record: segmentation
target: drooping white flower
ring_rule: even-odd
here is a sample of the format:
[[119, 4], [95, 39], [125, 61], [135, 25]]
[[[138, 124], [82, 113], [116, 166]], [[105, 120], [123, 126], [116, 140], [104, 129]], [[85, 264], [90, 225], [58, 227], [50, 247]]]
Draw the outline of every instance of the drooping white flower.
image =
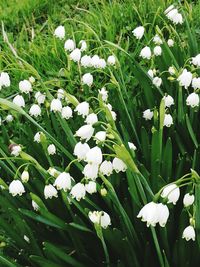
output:
[[5, 122], [9, 122], [8, 123], [13, 121], [14, 119], [14, 117], [10, 114], [8, 114], [5, 119], [7, 121]]
[[108, 98], [108, 93], [106, 89], [104, 88], [106, 87], [102, 87], [99, 91], [99, 95], [100, 94], [103, 101], [106, 102]]
[[200, 98], [199, 100], [199, 95], [194, 92], [190, 94], [189, 95], [186, 100], [186, 105], [193, 107], [193, 108], [199, 106]]
[[67, 119], [71, 118], [72, 116], [73, 118], [73, 114], [72, 109], [68, 106], [64, 107], [63, 106], [61, 113], [62, 118]]
[[24, 170], [21, 175], [21, 179], [23, 183], [27, 183], [29, 180], [29, 172], [26, 170]]
[[200, 78], [196, 78], [196, 77], [192, 79], [192, 87], [195, 89], [200, 89]]
[[110, 55], [107, 59], [108, 66], [109, 65], [115, 65], [116, 63], [116, 59], [114, 55]]
[[161, 45], [163, 42], [159, 35], [157, 34], [156, 34], [153, 39], [153, 42], [157, 45]]
[[198, 55], [192, 58], [192, 64], [198, 67], [200, 67], [200, 54], [198, 54]]
[[39, 105], [35, 104], [33, 104], [30, 109], [29, 112], [30, 115], [34, 117], [42, 116], [41, 115], [41, 109]]
[[94, 180], [98, 177], [98, 173], [99, 165], [95, 164], [87, 164], [84, 168], [82, 173], [84, 174], [85, 178], [89, 179]]
[[169, 216], [169, 210], [167, 206], [168, 205], [161, 204], [163, 203], [158, 203], [157, 207], [158, 211], [158, 222], [161, 227], [165, 227], [166, 224]]
[[113, 111], [111, 111], [111, 115], [113, 120], [116, 121], [117, 114]]
[[162, 79], [159, 77], [154, 77], [152, 82], [154, 83], [152, 84], [158, 87], [160, 87], [162, 83]]
[[22, 80], [24, 81], [20, 81], [19, 84], [19, 89], [21, 93], [23, 93], [27, 94], [31, 92], [32, 92], [32, 85], [29, 80]]
[[98, 118], [96, 114], [94, 113], [90, 113], [92, 114], [89, 114], [86, 118], [85, 122], [88, 124], [91, 124], [92, 125], [96, 123], [97, 121], [98, 123]]
[[41, 132], [37, 132], [34, 137], [34, 142], [40, 143], [41, 141]]
[[91, 66], [95, 67], [93, 68], [98, 68], [99, 67], [99, 63], [100, 57], [98, 55], [94, 55], [93, 57], [92, 55], [91, 62]]
[[53, 167], [51, 167], [47, 170], [48, 172], [51, 176], [56, 177], [61, 173]]
[[144, 111], [143, 114], [143, 118], [146, 120], [151, 120], [153, 117], [153, 111], [152, 111], [149, 109], [148, 109]]
[[76, 62], [80, 61], [81, 57], [81, 53], [80, 49], [77, 48], [75, 49], [71, 52], [69, 56], [71, 60], [74, 60], [72, 61]]
[[178, 200], [180, 196], [180, 190], [178, 186], [176, 184], [172, 183], [173, 184], [170, 184], [165, 187], [164, 188], [161, 194], [161, 197], [166, 198], [168, 199], [168, 203], [173, 203], [175, 205]]
[[183, 232], [182, 237], [184, 239], [187, 241], [191, 240], [195, 241], [195, 236], [196, 238], [194, 227], [190, 225], [191, 226], [186, 227]]
[[67, 39], [64, 45], [64, 49], [67, 51], [73, 51], [75, 48], [75, 43], [72, 39], [68, 39], [68, 41]]
[[83, 75], [82, 78], [82, 83], [85, 85], [89, 85], [87, 86], [91, 87], [93, 83], [93, 76], [89, 73], [87, 73]]
[[169, 127], [173, 124], [173, 119], [171, 115], [169, 114], [165, 114], [164, 119], [164, 126]]
[[23, 97], [24, 96], [18, 95], [16, 95], [13, 100], [13, 103], [20, 107], [25, 107], [25, 101]]
[[85, 101], [80, 103], [76, 106], [75, 110], [78, 114], [79, 115], [83, 117], [83, 118], [87, 116], [88, 116], [89, 112], [89, 103]]
[[53, 185], [49, 184], [47, 185], [45, 185], [44, 192], [45, 199], [52, 199], [52, 197], [56, 197], [56, 198], [58, 197], [58, 193], [56, 189]]
[[154, 51], [153, 49], [154, 52], [155, 57], [156, 56], [160, 56], [162, 53], [162, 48], [159, 46], [154, 47]]
[[92, 181], [89, 181], [86, 185], [85, 183], [85, 187], [86, 191], [90, 194], [92, 194], [97, 192], [97, 189], [96, 182]]
[[76, 184], [72, 187], [72, 188], [70, 193], [72, 198], [74, 198], [78, 201], [80, 201], [80, 200], [85, 198], [86, 192], [85, 187], [82, 183], [78, 183]]
[[139, 40], [143, 37], [145, 29], [143, 26], [139, 26], [135, 28], [132, 32], [133, 34], [136, 38], [137, 39]]
[[96, 146], [92, 148], [87, 152], [86, 156], [85, 161], [90, 164], [94, 164], [98, 165], [101, 164], [103, 157], [101, 149], [98, 147]]
[[147, 73], [152, 79], [154, 77], [154, 73], [152, 69], [149, 69]]
[[167, 43], [169, 47], [173, 47], [174, 45], [174, 41], [172, 39], [168, 39]]
[[120, 159], [115, 157], [113, 160], [112, 165], [113, 163], [113, 169], [118, 173], [122, 171], [123, 172], [125, 172], [127, 168], [126, 164]]
[[57, 27], [54, 32], [54, 36], [60, 39], [64, 39], [65, 37], [65, 30], [64, 26], [61, 25]]
[[81, 52], [85, 51], [87, 48], [87, 44], [85, 40], [82, 40], [78, 43], [81, 45], [81, 49], [80, 47]]
[[176, 72], [175, 68], [172, 66], [171, 65], [168, 69], [168, 72], [171, 74], [169, 75], [174, 75]]
[[32, 202], [32, 206], [35, 211], [38, 211], [39, 210], [39, 206], [33, 199]]
[[189, 87], [192, 81], [192, 73], [188, 71], [186, 70], [188, 69], [184, 69], [181, 74], [178, 78], [177, 81], [179, 81], [179, 85], [182, 86], [186, 87], [184, 88], [187, 89]]
[[71, 177], [69, 173], [63, 172], [59, 174], [54, 183], [54, 185], [57, 189], [58, 190], [64, 190], [66, 193], [66, 191], [71, 189]]
[[19, 156], [19, 155], [22, 150], [20, 145], [17, 145], [15, 144], [11, 146], [11, 155], [15, 156], [15, 157]]
[[94, 139], [95, 139], [97, 144], [100, 142], [104, 142], [106, 139], [106, 132], [104, 131], [100, 131], [96, 133]]
[[9, 193], [13, 195], [11, 196], [17, 196], [17, 195], [21, 196], [24, 192], [25, 194], [25, 189], [21, 181], [19, 180], [14, 180], [10, 183], [9, 188]]
[[91, 57], [87, 55], [84, 55], [81, 59], [81, 66], [86, 67], [84, 68], [89, 67], [91, 67], [92, 63], [91, 64], [92, 60]]
[[184, 206], [187, 207], [191, 206], [194, 202], [195, 199], [193, 194], [187, 193], [184, 195], [183, 202]]
[[100, 173], [104, 175], [109, 176], [112, 174], [113, 170], [113, 163], [112, 165], [111, 161], [108, 161], [106, 160], [102, 162], [100, 166], [100, 170], [99, 168]]
[[99, 66], [97, 66], [101, 69], [104, 69], [106, 66], [106, 61], [105, 60], [100, 58], [99, 61]]
[[142, 57], [144, 59], [150, 59], [151, 57], [151, 49], [147, 46], [143, 48], [140, 53], [140, 57]]
[[128, 145], [130, 149], [135, 150], [137, 149], [135, 145], [131, 142], [128, 142]]
[[168, 19], [174, 23], [175, 24], [182, 24], [183, 22], [183, 18], [181, 14], [180, 14], [176, 8], [171, 8], [173, 9], [169, 10], [166, 12], [165, 13]]
[[35, 98], [37, 102], [39, 105], [44, 103], [46, 98], [46, 95], [42, 93], [39, 91], [35, 94]]
[[49, 155], [53, 155], [56, 154], [56, 148], [54, 144], [50, 144], [47, 148], [48, 153]]
[[60, 100], [58, 99], [54, 99], [51, 101], [50, 110], [53, 112], [61, 112], [62, 110], [62, 104]]
[[98, 212], [100, 211], [95, 211], [91, 212], [91, 210], [88, 215], [90, 220], [95, 224], [99, 224], [102, 228], [106, 229], [110, 224], [111, 226], [111, 221], [110, 217], [106, 212], [102, 211]]
[[7, 72], [2, 72], [0, 75], [0, 90], [2, 86], [9, 87], [11, 83], [10, 80], [10, 78]]
[[65, 95], [65, 91], [61, 88], [59, 90], [58, 88], [57, 94], [57, 98], [61, 100], [64, 99]]
[[77, 130], [75, 135], [79, 137], [80, 137], [81, 140], [86, 140], [86, 142], [91, 138], [94, 132], [94, 128], [90, 125], [86, 124], [88, 125], [84, 125]]
[[169, 95], [163, 97], [165, 105], [165, 107], [171, 107], [169, 106], [174, 105], [174, 99]]
[[74, 155], [77, 156], [78, 159], [81, 160], [85, 160], [86, 155], [87, 153], [90, 149], [89, 145], [87, 143], [83, 143], [79, 142], [75, 145], [74, 150]]

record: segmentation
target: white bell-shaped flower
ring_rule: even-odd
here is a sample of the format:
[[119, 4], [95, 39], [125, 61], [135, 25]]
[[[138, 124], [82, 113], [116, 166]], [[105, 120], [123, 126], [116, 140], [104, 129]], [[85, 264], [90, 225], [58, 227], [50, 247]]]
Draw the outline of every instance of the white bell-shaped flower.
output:
[[81, 140], [86, 140], [86, 142], [91, 138], [94, 132], [94, 128], [90, 125], [84, 125], [77, 130], [75, 135], [79, 137], [80, 137]]
[[92, 181], [89, 181], [86, 185], [85, 183], [85, 187], [86, 191], [90, 194], [92, 194], [97, 192], [97, 189], [96, 182]]
[[65, 37], [65, 30], [64, 26], [61, 25], [57, 27], [54, 32], [54, 36], [60, 39], [64, 39]]
[[25, 101], [23, 97], [24, 96], [18, 95], [16, 95], [13, 100], [13, 103], [20, 107], [25, 107]]
[[101, 149], [98, 147], [96, 146], [92, 148], [87, 152], [85, 160], [87, 163], [92, 164], [100, 165], [103, 159], [103, 157]]
[[183, 202], [184, 206], [187, 207], [191, 206], [194, 202], [195, 198], [193, 194], [187, 193], [184, 195]]
[[64, 190], [66, 193], [66, 191], [71, 189], [71, 177], [69, 173], [63, 172], [59, 174], [54, 183], [54, 185], [57, 189], [58, 190]]
[[75, 42], [71, 39], [70, 39], [66, 40], [66, 41], [64, 45], [64, 49], [67, 51], [73, 51], [74, 50], [76, 45], [75, 46]]
[[50, 110], [53, 112], [61, 112], [62, 110], [62, 104], [60, 100], [58, 99], [53, 99], [51, 102], [50, 106]]
[[99, 168], [100, 173], [104, 175], [109, 176], [112, 174], [113, 170], [113, 165], [111, 161], [108, 161], [106, 160], [102, 162], [100, 166], [100, 170]]
[[74, 155], [80, 160], [85, 160], [86, 156], [87, 153], [90, 149], [89, 145], [86, 143], [79, 142], [75, 145], [74, 150]]
[[113, 160], [113, 164], [112, 162], [113, 166], [113, 169], [118, 173], [122, 171], [123, 172], [125, 172], [127, 168], [126, 164], [120, 159], [115, 157]]
[[32, 92], [32, 85], [29, 80], [22, 80], [24, 81], [20, 81], [19, 84], [19, 89], [21, 93], [23, 93], [27, 94], [31, 92]]
[[180, 191], [179, 187], [176, 184], [172, 183], [174, 184], [170, 184], [165, 187], [164, 188], [161, 194], [161, 197], [166, 198], [168, 199], [168, 203], [173, 203], [175, 205], [178, 200], [180, 196]]
[[99, 167], [97, 164], [87, 164], [84, 168], [82, 173], [84, 174], [85, 178], [89, 179], [94, 180], [98, 177], [98, 173]]
[[47, 198], [52, 199], [54, 197], [58, 198], [56, 197], [58, 197], [58, 193], [56, 189], [53, 185], [49, 184], [50, 185], [45, 185], [44, 192], [45, 199], [49, 199]]
[[21, 196], [24, 192], [25, 194], [25, 189], [21, 181], [19, 180], [14, 180], [10, 183], [9, 188], [9, 193], [13, 195], [11, 196], [17, 196], [17, 195]]
[[80, 201], [80, 200], [85, 198], [86, 192], [85, 187], [82, 183], [78, 183], [76, 184], [72, 187], [72, 188], [70, 193], [72, 198], [74, 198], [78, 201]]
[[189, 87], [192, 81], [192, 73], [188, 71], [186, 70], [188, 69], [184, 69], [180, 75], [179, 76], [177, 80], [178, 81], [180, 86], [182, 86], [186, 89]]
[[33, 104], [30, 109], [29, 112], [30, 115], [37, 118], [39, 116], [41, 116], [41, 109], [39, 105], [35, 104]]
[[88, 116], [89, 112], [89, 103], [85, 101], [80, 103], [76, 106], [75, 110], [78, 114], [79, 115], [83, 117], [83, 118], [87, 116]]
[[135, 28], [132, 32], [133, 34], [136, 38], [137, 39], [139, 40], [143, 37], [145, 29], [143, 26], [139, 26]]
[[195, 236], [196, 238], [194, 227], [190, 225], [191, 226], [186, 227], [183, 232], [182, 237], [184, 239], [187, 241], [191, 240], [195, 241]]
[[56, 148], [54, 144], [50, 144], [47, 148], [48, 153], [49, 155], [53, 155], [56, 154]]
[[92, 114], [89, 114], [86, 118], [85, 122], [88, 124], [91, 124], [92, 125], [96, 123], [97, 121], [98, 123], [98, 118], [96, 114], [94, 113], [90, 113]]

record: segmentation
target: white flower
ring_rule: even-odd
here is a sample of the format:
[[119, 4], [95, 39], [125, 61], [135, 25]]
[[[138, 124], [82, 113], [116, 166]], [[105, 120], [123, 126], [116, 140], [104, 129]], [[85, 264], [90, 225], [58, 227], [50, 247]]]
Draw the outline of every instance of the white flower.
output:
[[39, 207], [37, 203], [33, 200], [32, 201], [32, 206], [35, 211], [38, 211], [39, 209]]
[[174, 105], [174, 99], [169, 95], [163, 97], [165, 105], [165, 107], [171, 107], [169, 106]]
[[85, 101], [80, 103], [76, 106], [75, 111], [79, 114], [77, 115], [81, 115], [83, 118], [86, 117], [89, 113], [89, 103]]
[[116, 59], [114, 55], [110, 55], [107, 59], [108, 66], [109, 65], [115, 65], [116, 61]]
[[154, 77], [154, 73], [152, 69], [149, 69], [147, 73], [148, 73], [148, 74], [152, 79]]
[[143, 118], [146, 120], [151, 120], [153, 117], [153, 111], [152, 111], [149, 109], [148, 109], [144, 111], [143, 114]]
[[57, 98], [61, 100], [64, 99], [65, 95], [65, 91], [61, 88], [59, 90], [58, 88], [57, 94]]
[[44, 103], [46, 98], [46, 95], [41, 93], [41, 92], [38, 91], [35, 95], [35, 98], [37, 102], [39, 105]]
[[87, 153], [90, 149], [89, 145], [87, 143], [83, 143], [79, 142], [75, 145], [74, 151], [74, 155], [77, 156], [78, 159], [81, 160], [85, 160], [86, 155]]
[[103, 59], [99, 59], [99, 66], [97, 66], [101, 69], [104, 69], [106, 66], [106, 61]]
[[172, 9], [174, 8], [170, 9], [171, 10], [167, 9], [166, 14], [167, 18], [175, 24], [181, 24], [183, 23], [183, 19], [181, 14], [180, 14], [176, 8]]
[[51, 167], [47, 170], [48, 172], [51, 176], [56, 177], [61, 173], [54, 168], [55, 167]]
[[169, 210], [167, 206], [168, 205], [165, 205], [161, 203], [160, 202], [157, 206], [158, 212], [158, 222], [161, 227], [165, 227], [166, 224], [169, 216]]
[[30, 109], [29, 112], [30, 115], [34, 117], [42, 116], [41, 115], [41, 109], [39, 105], [35, 104], [33, 104]]
[[69, 58], [70, 56], [70, 59], [74, 61], [75, 62], [76, 62], [80, 61], [81, 57], [81, 53], [80, 49], [77, 48], [75, 49], [71, 52]]
[[54, 32], [54, 36], [55, 36], [60, 39], [64, 39], [65, 35], [65, 30], [64, 26], [61, 25], [57, 27]]
[[92, 86], [93, 82], [93, 76], [89, 73], [87, 73], [83, 75], [82, 78], [82, 82], [84, 85], [88, 85], [89, 87]]
[[17, 195], [21, 196], [24, 192], [25, 194], [25, 189], [21, 181], [19, 180], [14, 180], [10, 183], [9, 188], [9, 193], [13, 195], [11, 196], [17, 196]]
[[190, 225], [191, 226], [186, 227], [183, 232], [182, 237], [184, 239], [187, 241], [191, 240], [195, 241], [195, 232], [194, 227]]
[[169, 47], [173, 47], [174, 45], [174, 41], [172, 39], [168, 39], [167, 43]]
[[34, 137], [34, 142], [40, 143], [41, 141], [41, 132], [37, 132]]
[[71, 189], [71, 177], [69, 173], [63, 172], [59, 174], [54, 183], [54, 185], [57, 189], [58, 190], [64, 190], [66, 193], [66, 191]]
[[179, 81], [179, 85], [182, 86], [186, 87], [184, 88], [186, 89], [190, 86], [192, 79], [192, 73], [188, 71], [186, 70], [188, 69], [184, 69], [180, 76], [178, 77], [177, 81]]
[[137, 149], [135, 145], [131, 142], [128, 142], [128, 145], [130, 149], [136, 150]]
[[73, 118], [73, 114], [72, 109], [68, 106], [64, 107], [63, 106], [61, 113], [62, 118], [67, 119], [71, 118], [72, 116]]
[[91, 212], [91, 210], [88, 215], [89, 219], [93, 222], [92, 223], [96, 224], [100, 224], [100, 215], [101, 215], [99, 211], [95, 211]]
[[116, 116], [117, 116], [115, 112], [113, 111], [111, 111], [111, 114], [114, 121], [116, 120]]
[[162, 79], [158, 77], [154, 77], [152, 82], [154, 83], [152, 84], [158, 87], [160, 87], [162, 83]]
[[96, 143], [103, 142], [106, 140], [106, 132], [104, 131], [100, 131], [96, 133], [94, 139], [95, 137]]
[[12, 122], [14, 118], [13, 117], [10, 113], [9, 115], [7, 115], [5, 119], [7, 123], [8, 122]]
[[103, 101], [106, 102], [108, 98], [108, 93], [106, 89], [104, 88], [106, 87], [102, 87], [100, 91], [99, 89], [99, 94], [100, 94]]
[[81, 49], [80, 47], [81, 52], [85, 51], [87, 48], [87, 44], [85, 40], [82, 40], [78, 43], [81, 45]]
[[165, 187], [164, 188], [161, 194], [161, 197], [166, 198], [168, 199], [168, 203], [173, 203], [175, 205], [178, 200], [180, 195], [180, 191], [179, 187], [176, 184], [172, 183], [174, 184], [170, 184]]
[[185, 207], [191, 206], [194, 202], [195, 199], [193, 194], [188, 193], [186, 194], [185, 194], [183, 199], [183, 203]]
[[52, 197], [56, 197], [56, 198], [58, 197], [58, 193], [56, 189], [53, 185], [49, 184], [50, 185], [45, 185], [44, 192], [45, 199], [49, 199], [48, 198], [52, 199]]
[[90, 125], [84, 125], [77, 130], [75, 135], [81, 138], [81, 140], [84, 140], [85, 138], [86, 142], [92, 137], [92, 136], [94, 132], [94, 128]]
[[106, 212], [102, 211], [98, 212], [100, 211], [95, 211], [91, 212], [91, 210], [88, 215], [90, 220], [95, 224], [99, 224], [102, 228], [106, 229], [110, 224], [111, 226], [111, 221], [110, 217]]
[[195, 89], [200, 89], [200, 78], [193, 78], [192, 81], [192, 87]]
[[84, 174], [85, 178], [89, 179], [94, 180], [98, 177], [98, 171], [99, 165], [95, 164], [87, 164], [84, 168], [82, 173]]
[[175, 8], [174, 5], [170, 5], [164, 12], [166, 14], [170, 11]]
[[113, 160], [112, 165], [113, 163], [113, 168], [117, 173], [123, 171], [121, 172], [125, 172], [127, 168], [126, 164], [120, 159], [115, 157]]
[[94, 55], [91, 59], [91, 66], [95, 67], [93, 68], [98, 68], [99, 66], [99, 61], [100, 59], [98, 55]]
[[99, 168], [100, 173], [104, 175], [109, 176], [112, 174], [113, 170], [113, 166], [111, 162], [112, 161], [108, 161], [106, 160], [102, 162], [100, 166], [100, 170]]
[[97, 189], [96, 182], [92, 181], [89, 181], [89, 183], [85, 184], [85, 188], [88, 193], [91, 194], [98, 192], [97, 191]]
[[169, 127], [173, 124], [173, 119], [171, 115], [169, 114], [165, 114], [164, 119], [164, 126]]
[[84, 55], [81, 59], [81, 66], [86, 67], [84, 68], [89, 67], [91, 66], [91, 64], [92, 60], [90, 56], [86, 55]]
[[96, 114], [94, 113], [92, 113], [88, 115], [85, 121], [87, 124], [91, 124], [92, 125], [96, 123], [97, 121], [98, 123], [98, 118]]
[[56, 112], [61, 112], [62, 110], [62, 104], [60, 100], [58, 99], [53, 99], [51, 102], [50, 109], [51, 111]]
[[53, 155], [56, 154], [56, 148], [54, 144], [50, 144], [47, 148], [48, 153], [49, 155]]
[[64, 49], [67, 51], [73, 51], [75, 48], [75, 43], [72, 39], [68, 39], [68, 41], [67, 39], [64, 45]]
[[133, 35], [137, 38], [135, 39], [139, 39], [139, 40], [143, 37], [145, 29], [143, 26], [139, 26], [132, 31]]
[[163, 42], [159, 35], [156, 34], [153, 39], [153, 42], [157, 45], [161, 45]]
[[22, 80], [24, 81], [20, 81], [19, 84], [19, 89], [21, 93], [23, 93], [27, 94], [31, 92], [32, 92], [32, 85], [29, 80]]
[[87, 152], [85, 160], [87, 163], [92, 164], [100, 165], [102, 161], [103, 157], [101, 149], [98, 147], [96, 146], [92, 148]]
[[176, 71], [174, 67], [172, 66], [171, 65], [168, 69], [168, 72], [171, 74], [169, 75], [174, 75]]
[[21, 151], [21, 147], [22, 146], [18, 145], [15, 144], [11, 146], [11, 155], [15, 156], [16, 157], [17, 155], [18, 157]]
[[27, 183], [29, 180], [29, 172], [26, 170], [24, 170], [21, 175], [21, 179], [23, 183]]
[[29, 80], [32, 84], [35, 82], [35, 78], [32, 76], [31, 77], [30, 75]]
[[151, 51], [149, 47], [147, 46], [143, 48], [140, 53], [140, 57], [142, 57], [144, 59], [150, 59], [151, 57]]
[[198, 54], [198, 55], [192, 58], [192, 64], [198, 67], [200, 67], [200, 54]]
[[10, 78], [8, 74], [9, 73], [3, 72], [2, 72], [0, 76], [0, 90], [2, 86], [9, 87], [11, 82], [10, 83]]
[[23, 96], [19, 95], [16, 95], [13, 100], [13, 103], [20, 107], [25, 107], [25, 102]]
[[156, 56], [160, 56], [162, 53], [162, 48], [159, 46], [154, 47], [154, 51], [153, 49], [154, 52], [155, 57]]
[[186, 105], [193, 107], [193, 108], [199, 106], [200, 98], [199, 100], [199, 95], [194, 92], [190, 94], [189, 95], [186, 100]]
[[77, 184], [73, 186], [70, 193], [72, 197], [73, 198], [74, 198], [78, 201], [79, 201], [83, 198], [84, 200], [86, 193], [85, 186], [81, 183], [77, 183]]

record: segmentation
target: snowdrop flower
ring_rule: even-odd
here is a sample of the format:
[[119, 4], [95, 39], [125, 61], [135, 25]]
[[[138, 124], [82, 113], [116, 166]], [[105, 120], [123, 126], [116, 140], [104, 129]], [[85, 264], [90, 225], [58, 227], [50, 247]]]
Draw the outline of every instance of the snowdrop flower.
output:
[[174, 41], [172, 39], [168, 39], [167, 43], [169, 47], [173, 47], [174, 45]]
[[35, 98], [37, 102], [39, 105], [44, 103], [46, 98], [46, 95], [41, 93], [41, 92], [38, 91], [35, 95]]
[[85, 40], [81, 40], [79, 43], [81, 46], [80, 51], [82, 52], [86, 50], [87, 48], [87, 44]]
[[100, 69], [104, 69], [106, 66], [106, 61], [104, 59], [100, 59], [99, 62], [99, 67]]
[[0, 75], [0, 90], [2, 86], [9, 87], [11, 83], [10, 80], [10, 78], [7, 72], [2, 72]]
[[102, 228], [106, 229], [110, 224], [111, 226], [111, 221], [110, 217], [107, 213], [103, 211], [99, 212], [100, 211], [95, 211], [91, 212], [91, 210], [88, 215], [90, 220], [95, 224], [99, 224]]
[[41, 132], [37, 132], [34, 137], [34, 142], [40, 143], [41, 141]]
[[116, 63], [116, 59], [114, 55], [110, 55], [107, 59], [108, 66], [109, 65], [115, 65]]
[[86, 193], [85, 186], [81, 183], [77, 183], [77, 184], [73, 186], [70, 193], [72, 198], [74, 198], [78, 201], [80, 201], [80, 200], [85, 198]]
[[95, 211], [91, 212], [91, 210], [88, 215], [89, 219], [93, 222], [92, 223], [96, 224], [100, 224], [100, 212], [99, 211]]
[[151, 51], [149, 47], [147, 46], [143, 48], [140, 53], [140, 57], [142, 57], [144, 59], [150, 59], [151, 57]]
[[198, 54], [198, 55], [192, 58], [192, 64], [198, 67], [200, 67], [200, 54]]
[[187, 241], [191, 240], [195, 241], [195, 232], [194, 227], [190, 225], [191, 226], [186, 227], [183, 232], [182, 237], [184, 239]]
[[9, 188], [9, 193], [12, 194], [13, 197], [18, 195], [21, 196], [24, 192], [25, 194], [25, 189], [21, 181], [19, 180], [14, 180], [10, 183]]
[[108, 161], [106, 160], [102, 162], [100, 166], [100, 170], [99, 168], [100, 173], [104, 175], [109, 176], [112, 174], [113, 170], [113, 166], [111, 162], [112, 161]]
[[156, 34], [153, 39], [153, 42], [157, 45], [161, 45], [163, 42], [160, 37], [160, 36]]
[[154, 51], [154, 55], [156, 56], [160, 56], [162, 53], [162, 48], [160, 46], [156, 46], [153, 51]]
[[174, 75], [176, 71], [174, 67], [172, 66], [171, 65], [168, 69], [168, 72], [171, 74], [169, 75]]
[[192, 79], [192, 73], [188, 71], [186, 70], [188, 69], [184, 69], [180, 76], [178, 77], [177, 81], [179, 81], [179, 85], [182, 86], [186, 87], [184, 88], [186, 89], [190, 86]]
[[5, 119], [7, 121], [5, 122], [9, 122], [8, 123], [13, 121], [14, 118], [13, 117], [10, 113], [9, 115], [7, 115]]
[[147, 73], [152, 79], [154, 77], [154, 73], [152, 69], [149, 69]]
[[122, 171], [123, 172], [125, 172], [127, 168], [126, 164], [120, 159], [115, 157], [113, 160], [112, 165], [113, 163], [113, 169], [118, 173]]
[[79, 159], [77, 160], [85, 160], [86, 156], [87, 153], [90, 149], [89, 145], [87, 143], [83, 143], [79, 142], [75, 145], [74, 151], [74, 155]]
[[86, 142], [91, 138], [94, 132], [94, 128], [90, 125], [83, 125], [83, 126], [79, 128], [76, 132], [75, 136], [77, 136], [81, 138], [81, 140], [86, 140]]
[[128, 141], [128, 145], [130, 149], [135, 150], [137, 149], [135, 145], [133, 143], [129, 142]]
[[33, 200], [32, 201], [32, 206], [35, 211], [38, 211], [39, 209], [39, 207], [37, 203]]
[[57, 189], [58, 190], [64, 190], [66, 193], [66, 191], [71, 189], [71, 177], [69, 173], [63, 172], [59, 174], [54, 183], [54, 185]]
[[132, 31], [133, 34], [136, 38], [137, 39], [139, 40], [143, 37], [145, 29], [143, 26], [139, 26]]
[[92, 60], [90, 56], [86, 55], [84, 55], [81, 59], [81, 66], [86, 67], [84, 68], [89, 67], [92, 65], [91, 62]]
[[106, 89], [104, 88], [106, 87], [102, 87], [99, 91], [99, 95], [100, 94], [103, 101], [106, 102], [108, 98], [108, 93]]
[[21, 175], [21, 179], [23, 183], [27, 183], [29, 180], [29, 172], [26, 170], [24, 170]]
[[21, 146], [19, 145], [13, 144], [13, 146], [12, 144], [10, 148], [11, 152], [11, 155], [16, 156], [14, 157], [18, 156], [19, 156], [19, 155], [22, 150], [21, 151]]
[[194, 92], [190, 94], [189, 95], [186, 100], [186, 105], [193, 107], [193, 108], [199, 106], [200, 98], [199, 100], [199, 95]]
[[57, 98], [61, 100], [64, 99], [65, 95], [65, 91], [61, 88], [59, 90], [58, 88], [57, 94]]
[[33, 104], [30, 109], [29, 112], [30, 115], [34, 117], [42, 116], [41, 115], [41, 109], [39, 105], [35, 104]]
[[163, 97], [165, 105], [165, 107], [171, 107], [169, 106], [174, 105], [174, 99], [169, 95]]
[[194, 202], [195, 199], [193, 194], [188, 193], [184, 195], [183, 202], [184, 206], [187, 207], [191, 206]]
[[95, 137], [96, 143], [103, 142], [106, 140], [106, 132], [104, 131], [100, 131], [96, 133], [94, 139]]
[[91, 59], [91, 64], [94, 68], [98, 68], [99, 66], [99, 61], [100, 59], [98, 55], [94, 55]]
[[70, 59], [74, 61], [75, 62], [76, 62], [80, 61], [81, 57], [81, 53], [80, 49], [77, 48], [75, 49], [71, 52], [69, 58], [70, 56]]
[[98, 123], [98, 118], [96, 114], [94, 113], [90, 113], [92, 114], [89, 114], [86, 118], [85, 122], [88, 124], [91, 124], [92, 125], [96, 123], [97, 121]]
[[175, 24], [181, 24], [183, 23], [183, 19], [181, 14], [180, 14], [176, 8], [172, 9], [170, 11], [166, 12], [167, 14], [166, 13], [167, 18]]
[[152, 84], [158, 87], [160, 87], [162, 83], [162, 79], [158, 77], [154, 77], [152, 82], [154, 83]]
[[45, 199], [49, 199], [48, 198], [52, 199], [52, 197], [56, 197], [56, 198], [58, 197], [58, 193], [56, 189], [53, 185], [49, 184], [50, 185], [45, 185], [44, 192]]
[[61, 113], [62, 118], [67, 119], [71, 118], [72, 116], [73, 118], [73, 114], [72, 109], [68, 106], [64, 107], [63, 106]]
[[153, 111], [152, 111], [149, 109], [148, 109], [144, 111], [143, 114], [143, 118], [146, 120], [151, 120], [153, 117]]
[[57, 27], [54, 32], [54, 36], [60, 39], [64, 39], [65, 35], [65, 30], [64, 26], [61, 25]]
[[19, 84], [19, 89], [21, 93], [23, 93], [27, 94], [31, 92], [32, 92], [32, 85], [29, 80], [22, 80], [24, 81], [20, 81]]
[[85, 101], [80, 103], [76, 106], [75, 110], [78, 114], [79, 115], [83, 117], [83, 118], [87, 116], [88, 116], [89, 112], [89, 103]]
[[50, 144], [47, 148], [48, 153], [49, 155], [53, 155], [56, 154], [56, 148], [54, 144]]
[[98, 172], [99, 166], [96, 164], [87, 164], [84, 168], [82, 173], [84, 174], [85, 178], [89, 179], [94, 180], [98, 177]]
[[173, 124], [173, 119], [171, 115], [169, 114], [165, 114], [164, 121], [164, 126], [169, 127]]
[[195, 89], [199, 89], [200, 87], [200, 78], [193, 78], [192, 81], [192, 87]]
[[16, 95], [13, 100], [13, 103], [20, 107], [25, 107], [25, 102], [23, 96], [19, 95]]
[[96, 182], [92, 181], [89, 181], [89, 183], [85, 184], [85, 188], [88, 193], [91, 194], [98, 192], [97, 191], [97, 187], [96, 189], [97, 185], [96, 187]]
[[67, 51], [73, 51], [75, 48], [75, 43], [72, 39], [68, 39], [68, 41], [67, 39], [64, 45], [64, 49]]
[[174, 184], [170, 184], [165, 187], [164, 188], [161, 194], [161, 197], [166, 198], [168, 199], [168, 203], [173, 203], [175, 205], [178, 200], [180, 195], [180, 191], [179, 187], [176, 184], [172, 183]]
[[85, 85], [89, 85], [87, 86], [91, 87], [93, 83], [93, 76], [89, 73], [87, 73], [83, 75], [82, 78], [82, 83]]
[[103, 157], [101, 149], [98, 147], [96, 146], [92, 148], [87, 152], [85, 160], [87, 163], [92, 164], [100, 165], [102, 161]]
[[61, 112], [62, 110], [62, 104], [60, 100], [58, 99], [53, 99], [51, 102], [50, 109], [51, 111], [56, 112]]

